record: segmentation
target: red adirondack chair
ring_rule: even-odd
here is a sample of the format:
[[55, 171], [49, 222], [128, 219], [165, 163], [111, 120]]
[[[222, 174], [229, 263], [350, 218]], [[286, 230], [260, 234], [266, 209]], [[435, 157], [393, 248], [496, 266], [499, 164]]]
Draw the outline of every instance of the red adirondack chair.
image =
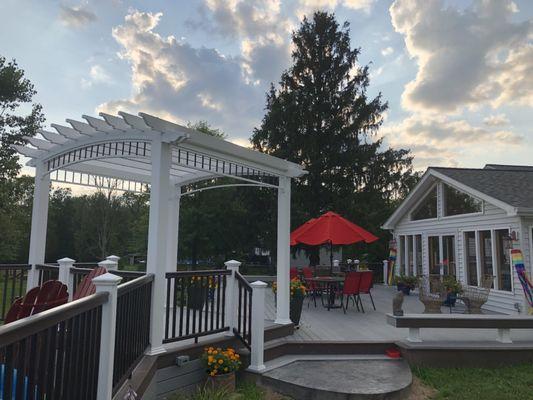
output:
[[16, 299], [7, 313], [4, 321], [6, 324], [28, 316], [37, 314], [41, 312], [66, 303], [68, 300], [68, 293], [67, 286], [56, 280], [50, 280], [37, 287], [32, 289], [23, 297]]
[[95, 293], [96, 289], [95, 285], [92, 283], [92, 279], [103, 274], [107, 273], [106, 268], [102, 267], [95, 268], [87, 275], [84, 278], [79, 284], [76, 289], [73, 296], [73, 300], [77, 300]]

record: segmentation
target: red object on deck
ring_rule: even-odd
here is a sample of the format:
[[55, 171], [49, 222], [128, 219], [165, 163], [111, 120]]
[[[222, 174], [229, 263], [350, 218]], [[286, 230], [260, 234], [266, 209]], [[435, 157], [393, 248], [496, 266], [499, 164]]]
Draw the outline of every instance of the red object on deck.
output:
[[43, 285], [31, 289], [26, 295], [15, 300], [5, 317], [5, 324], [39, 313], [60, 305], [67, 303], [68, 299], [68, 295], [67, 286], [56, 280], [48, 280]]
[[351, 244], [363, 241], [369, 243], [376, 241], [379, 238], [369, 232], [339, 215], [330, 211], [315, 219], [310, 220], [292, 232], [290, 238], [290, 244], [295, 245], [299, 243], [310, 245], [319, 245], [327, 243], [334, 245], [344, 245]]
[[87, 275], [84, 278], [79, 284], [73, 296], [73, 300], [77, 300], [90, 295], [94, 294], [96, 291], [96, 286], [92, 283], [92, 279], [104, 274], [108, 271], [103, 267], [96, 267]]
[[399, 358], [401, 358], [401, 354], [399, 350], [396, 348], [390, 348], [385, 351], [385, 352], [388, 357], [396, 359]]

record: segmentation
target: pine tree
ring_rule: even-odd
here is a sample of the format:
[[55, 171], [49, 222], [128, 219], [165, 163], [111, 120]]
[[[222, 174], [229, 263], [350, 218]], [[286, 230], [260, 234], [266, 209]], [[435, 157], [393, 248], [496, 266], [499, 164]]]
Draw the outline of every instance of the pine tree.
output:
[[292, 66], [282, 74], [278, 89], [272, 84], [267, 96], [266, 114], [259, 128], [255, 129], [252, 138], [254, 149], [304, 165], [309, 174], [293, 182], [292, 211], [293, 227], [328, 210], [334, 210], [376, 231], [399, 198], [403, 196], [414, 182], [409, 151], [405, 150], [384, 149], [384, 142], [376, 134], [383, 121], [383, 112], [389, 107], [380, 94], [370, 99], [367, 93], [369, 82], [369, 66], [359, 66], [358, 59], [360, 48], [351, 49], [349, 23], [339, 26], [333, 13], [316, 12], [311, 19], [305, 17], [300, 27], [293, 35]]

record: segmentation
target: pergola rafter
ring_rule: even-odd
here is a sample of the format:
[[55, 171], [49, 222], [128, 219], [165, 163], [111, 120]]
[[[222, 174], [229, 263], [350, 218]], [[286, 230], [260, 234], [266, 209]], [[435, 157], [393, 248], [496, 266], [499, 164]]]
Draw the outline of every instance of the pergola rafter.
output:
[[229, 178], [238, 181], [222, 185], [214, 182], [204, 188], [190, 189], [189, 193], [228, 186], [268, 187], [278, 191], [278, 223], [277, 266], [278, 272], [277, 323], [289, 323], [289, 281], [290, 181], [306, 173], [299, 165], [279, 159], [144, 113], [137, 115], [119, 112], [117, 116], [100, 112], [100, 118], [83, 115], [83, 121], [67, 119], [68, 126], [52, 124], [57, 133], [44, 130], [39, 131], [40, 137], [28, 137], [26, 146], [13, 146], [17, 151], [30, 159], [27, 164], [36, 169], [29, 262], [34, 266], [28, 278], [28, 289], [36, 283], [35, 265], [44, 262], [49, 190], [51, 181], [88, 186], [106, 186], [125, 191], [142, 192], [145, 187], [150, 187], [150, 211], [148, 241], [147, 271], [154, 274], [151, 334], [152, 353], [156, 353], [162, 344], [163, 313], [165, 286], [165, 272], [176, 270], [180, 197], [184, 186], [210, 179]]

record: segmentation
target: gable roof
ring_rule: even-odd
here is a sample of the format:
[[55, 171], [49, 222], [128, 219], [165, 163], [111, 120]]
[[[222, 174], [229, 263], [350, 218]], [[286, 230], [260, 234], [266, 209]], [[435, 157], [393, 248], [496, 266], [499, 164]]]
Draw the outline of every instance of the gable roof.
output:
[[533, 166], [521, 166], [488, 164], [483, 169], [463, 168], [429, 167], [419, 182], [395, 211], [383, 225], [383, 229], [393, 229], [396, 224], [421, 198], [432, 184], [438, 179], [471, 195], [493, 204], [503, 209], [510, 215], [524, 214], [533, 215]]

